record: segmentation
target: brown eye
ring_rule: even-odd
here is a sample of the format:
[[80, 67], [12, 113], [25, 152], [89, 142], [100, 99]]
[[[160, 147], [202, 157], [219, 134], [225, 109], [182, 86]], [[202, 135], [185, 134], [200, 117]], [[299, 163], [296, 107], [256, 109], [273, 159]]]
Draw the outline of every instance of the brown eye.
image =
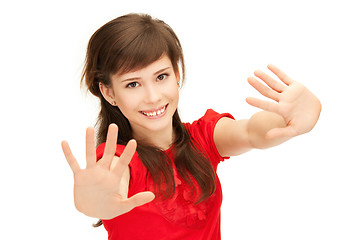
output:
[[139, 84], [136, 82], [132, 82], [130, 83], [125, 87], [130, 88], [134, 88], [138, 86]]
[[157, 79], [158, 80], [163, 81], [161, 80], [167, 79], [165, 78], [169, 75], [167, 74], [162, 74], [158, 76]]

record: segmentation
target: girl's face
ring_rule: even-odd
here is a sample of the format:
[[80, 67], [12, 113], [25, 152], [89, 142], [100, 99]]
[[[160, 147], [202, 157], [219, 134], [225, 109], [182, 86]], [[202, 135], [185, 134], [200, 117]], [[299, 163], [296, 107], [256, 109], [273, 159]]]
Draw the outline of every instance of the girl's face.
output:
[[164, 55], [161, 58], [144, 68], [121, 75], [114, 75], [111, 77], [112, 83], [112, 88], [101, 87], [102, 92], [107, 100], [111, 103], [115, 101], [117, 106], [129, 121], [133, 131], [133, 136], [136, 138], [148, 137], [156, 134], [155, 133], [163, 134], [168, 133], [172, 134], [172, 117], [177, 108], [179, 96], [179, 74], [175, 74], [172, 63], [168, 56]]

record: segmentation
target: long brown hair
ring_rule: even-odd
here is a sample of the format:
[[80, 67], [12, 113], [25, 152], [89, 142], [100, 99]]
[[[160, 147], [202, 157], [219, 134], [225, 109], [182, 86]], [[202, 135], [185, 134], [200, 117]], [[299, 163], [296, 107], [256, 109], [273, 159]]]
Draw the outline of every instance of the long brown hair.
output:
[[[114, 123], [119, 126], [118, 144], [126, 145], [129, 140], [133, 138], [130, 124], [128, 120], [122, 113], [118, 107], [113, 106], [104, 99], [99, 88], [99, 82], [109, 87], [111, 86], [111, 75], [116, 74], [122, 74], [145, 67], [157, 60], [165, 53], [170, 59], [177, 75], [181, 69], [182, 82], [184, 81], [185, 73], [184, 59], [181, 45], [174, 31], [164, 22], [144, 14], [128, 14], [115, 19], [105, 24], [93, 34], [88, 44], [85, 66], [83, 73], [82, 80], [86, 85], [89, 91], [100, 99], [101, 107], [97, 122], [97, 144], [105, 142], [109, 124]], [[192, 178], [199, 184], [201, 194], [198, 199], [197, 203], [205, 200], [214, 193], [216, 186], [216, 176], [213, 168], [205, 153], [198, 150], [181, 121], [177, 109], [173, 116], [173, 127], [176, 137], [173, 145], [174, 161], [178, 172], [189, 185], [193, 193], [198, 193], [193, 184]], [[172, 197], [175, 191], [175, 186], [172, 163], [166, 154], [161, 149], [138, 142], [137, 151], [142, 162], [147, 169], [153, 180], [157, 195], [166, 199]]]

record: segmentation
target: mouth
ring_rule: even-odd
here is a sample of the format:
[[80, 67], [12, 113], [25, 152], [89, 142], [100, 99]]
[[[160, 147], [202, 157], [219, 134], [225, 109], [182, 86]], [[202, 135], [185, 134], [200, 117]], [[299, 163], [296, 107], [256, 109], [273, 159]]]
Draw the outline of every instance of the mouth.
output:
[[146, 111], [139, 111], [140, 113], [149, 118], [159, 118], [165, 115], [168, 105], [168, 104], [164, 106], [157, 109]]

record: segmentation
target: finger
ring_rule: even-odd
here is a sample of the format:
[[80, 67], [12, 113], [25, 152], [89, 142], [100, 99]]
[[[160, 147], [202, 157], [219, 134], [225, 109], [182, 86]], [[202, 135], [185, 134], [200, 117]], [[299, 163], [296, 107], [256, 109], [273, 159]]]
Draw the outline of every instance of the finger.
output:
[[264, 96], [274, 100], [278, 102], [279, 100], [279, 98], [278, 93], [270, 88], [266, 87], [266, 86], [256, 79], [252, 77], [249, 77], [248, 80], [249, 84], [253, 87]]
[[263, 81], [271, 88], [277, 92], [281, 93], [282, 92], [285, 90], [286, 86], [282, 84], [282, 83], [275, 80], [267, 74], [259, 70], [256, 70], [254, 73], [254, 75], [261, 79]]
[[67, 141], [62, 141], [61, 146], [66, 159], [74, 174], [80, 170], [80, 167], [77, 161], [72, 153], [72, 152]]
[[295, 130], [292, 126], [287, 126], [289, 127], [281, 128], [277, 128], [271, 129], [271, 130], [267, 132], [266, 137], [268, 139], [284, 139], [286, 140], [293, 137], [297, 136], [297, 132]]
[[252, 106], [259, 108], [266, 111], [278, 113], [278, 104], [276, 103], [271, 102], [251, 97], [247, 97], [249, 98], [246, 98], [246, 102]]
[[118, 128], [116, 124], [110, 124], [108, 130], [105, 148], [103, 156], [101, 161], [100, 162], [104, 164], [110, 165], [112, 160], [115, 155], [117, 145], [118, 129]]
[[96, 158], [95, 139], [95, 132], [94, 128], [89, 127], [86, 131], [86, 153], [87, 169], [96, 165]]
[[126, 212], [130, 211], [134, 208], [145, 204], [152, 201], [155, 197], [155, 196], [152, 192], [146, 191], [148, 192], [142, 192], [138, 193], [131, 197], [123, 201], [122, 202], [122, 210]]
[[112, 171], [117, 175], [120, 180], [122, 176], [127, 167], [131, 160], [136, 150], [137, 144], [135, 140], [130, 140], [126, 146], [120, 157], [118, 161], [113, 167]]
[[287, 85], [289, 86], [293, 81], [289, 76], [279, 69], [279, 68], [272, 64], [270, 64], [267, 66], [269, 70], [270, 70], [281, 80]]

